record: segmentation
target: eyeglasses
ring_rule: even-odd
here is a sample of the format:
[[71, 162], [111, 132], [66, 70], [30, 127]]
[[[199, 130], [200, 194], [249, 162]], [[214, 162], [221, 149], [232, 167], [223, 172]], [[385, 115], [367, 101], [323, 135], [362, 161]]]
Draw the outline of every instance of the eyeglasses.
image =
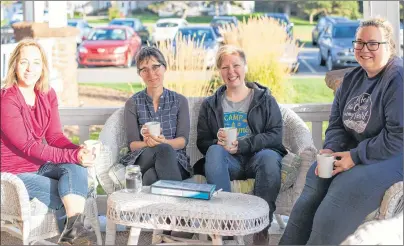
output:
[[152, 64], [151, 69], [149, 68], [145, 68], [139, 69], [139, 74], [143, 76], [144, 75], [148, 74], [150, 71], [150, 69], [153, 73], [156, 73], [158, 70], [162, 65], [163, 64], [155, 64], [157, 65], [153, 65]]
[[387, 42], [368, 42], [356, 41], [352, 41], [353, 47], [356, 50], [362, 50], [366, 44], [368, 50], [371, 51], [377, 51], [379, 48], [380, 44], [387, 44]]

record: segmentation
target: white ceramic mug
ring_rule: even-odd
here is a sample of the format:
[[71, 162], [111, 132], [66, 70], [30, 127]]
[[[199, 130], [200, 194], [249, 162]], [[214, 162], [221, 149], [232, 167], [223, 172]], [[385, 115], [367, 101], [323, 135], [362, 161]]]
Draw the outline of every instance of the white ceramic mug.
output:
[[226, 146], [232, 146], [233, 142], [237, 140], [237, 128], [235, 127], [227, 127], [223, 128], [223, 130], [226, 134]]
[[90, 151], [93, 157], [93, 160], [95, 160], [100, 156], [101, 146], [101, 142], [97, 140], [86, 140], [85, 142], [84, 140], [84, 144], [86, 148], [86, 149]]
[[[161, 130], [160, 126], [160, 122], [152, 121], [153, 122], [148, 122], [143, 125], [148, 129], [150, 135], [155, 136], [157, 136], [156, 137], [160, 135]], [[143, 126], [140, 132], [143, 137], [144, 137], [143, 132], [144, 129]]]
[[333, 169], [334, 167], [335, 157], [330, 154], [317, 154], [317, 162], [318, 172], [318, 176], [322, 178], [331, 178], [332, 176]]

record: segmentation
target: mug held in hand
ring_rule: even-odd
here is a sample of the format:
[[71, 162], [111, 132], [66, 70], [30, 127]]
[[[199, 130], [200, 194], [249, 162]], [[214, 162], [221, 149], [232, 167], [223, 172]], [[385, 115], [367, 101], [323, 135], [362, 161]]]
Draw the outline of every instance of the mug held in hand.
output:
[[[145, 123], [144, 127], [148, 129], [150, 135], [155, 136], [157, 136], [156, 137], [160, 135], [160, 130], [161, 132], [160, 126], [160, 122], [152, 121], [153, 122], [149, 122]], [[144, 137], [144, 133], [143, 132], [144, 129], [143, 126], [140, 132], [143, 137]]]
[[227, 127], [223, 128], [223, 130], [225, 132], [226, 136], [226, 146], [232, 146], [234, 141], [238, 140], [237, 139], [237, 128], [235, 127]]
[[321, 178], [331, 178], [334, 167], [335, 157], [330, 154], [317, 154], [317, 160], [318, 176]]
[[[96, 140], [86, 140], [84, 143], [85, 147], [89, 152], [90, 150], [91, 157], [92, 155], [91, 161], [97, 160], [96, 159], [99, 155], [100, 154], [101, 142]], [[87, 161], [89, 160], [85, 160], [83, 161]]]

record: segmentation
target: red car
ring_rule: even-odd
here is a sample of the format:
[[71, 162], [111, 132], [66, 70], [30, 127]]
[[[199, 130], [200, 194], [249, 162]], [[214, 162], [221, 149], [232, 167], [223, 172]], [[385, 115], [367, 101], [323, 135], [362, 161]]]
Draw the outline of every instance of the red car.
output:
[[141, 47], [141, 38], [134, 32], [132, 28], [125, 26], [108, 26], [106, 27], [102, 27], [94, 28], [85, 41], [78, 47], [78, 62], [80, 67], [93, 66], [118, 66], [131, 67], [133, 59], [135, 55]]

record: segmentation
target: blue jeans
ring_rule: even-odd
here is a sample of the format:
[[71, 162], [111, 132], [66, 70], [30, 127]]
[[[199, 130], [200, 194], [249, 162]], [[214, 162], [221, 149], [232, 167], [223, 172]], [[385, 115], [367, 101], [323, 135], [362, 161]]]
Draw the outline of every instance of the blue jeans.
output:
[[208, 183], [216, 185], [216, 189], [222, 189], [227, 192], [231, 192], [231, 180], [242, 180], [250, 178], [255, 179], [254, 190], [254, 195], [264, 199], [268, 204], [270, 209], [269, 214], [270, 221], [272, 222], [273, 213], [276, 209], [275, 202], [279, 192], [281, 184], [281, 164], [282, 156], [273, 150], [265, 149], [258, 152], [254, 155], [249, 157], [238, 155], [233, 155], [228, 152], [220, 145], [212, 145], [208, 150], [205, 157], [205, 173]]
[[38, 172], [34, 173], [21, 173], [17, 175], [23, 182], [28, 192], [30, 199], [36, 198], [50, 208], [57, 211], [56, 212], [60, 230], [63, 225], [65, 216], [65, 212], [61, 198], [69, 194], [75, 194], [87, 198], [88, 190], [88, 176], [87, 169], [77, 164], [60, 164], [46, 163], [39, 168]]
[[317, 165], [316, 161], [307, 172], [305, 188], [293, 207], [286, 229], [279, 243], [281, 245], [320, 245], [329, 244], [336, 245], [341, 243], [344, 239], [355, 231], [360, 224], [362, 224], [366, 216], [375, 210], [380, 206], [385, 192], [389, 187], [395, 183], [403, 180], [403, 156], [401, 155], [379, 163], [367, 165], [358, 165], [329, 179], [322, 179], [315, 175], [314, 171]]

